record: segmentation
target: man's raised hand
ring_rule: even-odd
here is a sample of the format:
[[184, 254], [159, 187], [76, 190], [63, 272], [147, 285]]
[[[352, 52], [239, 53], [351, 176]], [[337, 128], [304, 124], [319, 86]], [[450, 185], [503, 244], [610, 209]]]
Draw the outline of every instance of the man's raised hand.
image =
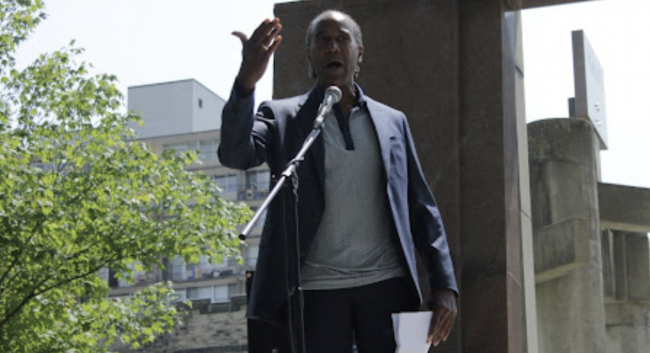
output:
[[256, 84], [264, 74], [267, 68], [270, 57], [275, 51], [281, 42], [283, 37], [278, 34], [282, 31], [282, 26], [278, 17], [272, 20], [266, 19], [258, 27], [248, 39], [244, 33], [237, 31], [231, 33], [240, 39], [243, 45], [242, 54], [242, 63], [236, 80], [238, 89], [242, 92], [249, 94], [253, 92]]

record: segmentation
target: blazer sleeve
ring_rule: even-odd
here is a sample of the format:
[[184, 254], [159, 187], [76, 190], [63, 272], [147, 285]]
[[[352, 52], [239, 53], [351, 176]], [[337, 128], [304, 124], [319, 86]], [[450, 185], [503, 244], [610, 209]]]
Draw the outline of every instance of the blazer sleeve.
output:
[[440, 212], [433, 195], [425, 180], [407, 120], [404, 118], [404, 130], [407, 159], [409, 216], [411, 227], [411, 231], [416, 248], [428, 273], [428, 278], [431, 289], [453, 289], [458, 295], [458, 290], [446, 235]]
[[230, 96], [223, 109], [222, 114], [221, 139], [218, 150], [219, 159], [224, 166], [236, 169], [244, 170], [258, 166], [265, 162], [273, 139], [273, 129], [274, 121], [271, 110], [260, 108], [257, 114], [253, 114], [254, 104], [254, 94], [242, 97], [237, 91], [236, 86], [233, 86]]

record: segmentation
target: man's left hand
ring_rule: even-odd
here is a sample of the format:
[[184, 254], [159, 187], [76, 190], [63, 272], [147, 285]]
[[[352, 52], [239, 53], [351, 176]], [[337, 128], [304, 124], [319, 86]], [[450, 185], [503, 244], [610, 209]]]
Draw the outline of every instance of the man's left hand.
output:
[[432, 291], [430, 307], [433, 311], [427, 342], [428, 343], [432, 342], [435, 347], [442, 341], [446, 341], [451, 330], [457, 314], [456, 295], [454, 291], [449, 289], [437, 289]]

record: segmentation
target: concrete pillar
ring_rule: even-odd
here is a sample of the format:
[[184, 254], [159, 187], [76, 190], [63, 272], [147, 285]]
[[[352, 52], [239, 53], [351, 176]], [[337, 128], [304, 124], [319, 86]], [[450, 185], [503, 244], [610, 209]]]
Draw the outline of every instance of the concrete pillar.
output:
[[605, 300], [613, 300], [616, 296], [616, 276], [615, 257], [614, 234], [611, 230], [603, 229], [601, 233], [601, 251], [603, 272], [603, 292]]
[[517, 110], [523, 107], [516, 101], [523, 88], [517, 89], [521, 79], [518, 67], [517, 43], [520, 36], [517, 13], [512, 11], [517, 5], [516, 1], [474, 1], [459, 1], [460, 152], [460, 205], [463, 306], [463, 352], [527, 352], [533, 342], [529, 342], [526, 304], [532, 304], [535, 298], [526, 298], [523, 250], [525, 243], [530, 247], [524, 235], [527, 207], [521, 202], [526, 189], [526, 177], [522, 178], [520, 152], [521, 135], [517, 132], [524, 120], [518, 120]]
[[538, 353], [537, 320], [533, 241], [531, 200], [527, 129], [525, 111], [524, 76], [523, 39], [521, 27], [521, 12], [514, 12], [517, 27], [516, 32], [516, 43], [515, 64], [516, 68], [515, 81], [515, 88], [517, 116], [517, 138], [518, 142], [519, 186], [522, 255], [523, 281], [526, 321], [528, 353]]
[[605, 324], [601, 256], [601, 234], [598, 208], [596, 158], [599, 143], [592, 126], [588, 121], [577, 119], [550, 119], [530, 123], [528, 129], [534, 242], [535, 246], [535, 264], [537, 275], [537, 309], [540, 352], [549, 353], [561, 352], [592, 353], [605, 352]]
[[338, 8], [350, 13], [359, 23], [364, 33], [364, 55], [359, 82], [369, 96], [404, 111], [408, 117], [426, 177], [439, 202], [447, 230], [460, 288], [460, 312], [450, 339], [435, 351], [442, 352], [536, 352], [534, 300], [532, 272], [524, 269], [524, 263], [532, 264], [532, 244], [527, 170], [526, 140], [519, 139], [524, 130], [521, 31], [517, 10], [522, 6], [520, 0], [314, 0], [276, 5], [276, 15], [283, 20], [283, 45], [276, 54], [274, 96], [278, 98], [303, 93], [315, 84], [308, 79], [304, 37], [304, 31], [311, 18], [326, 8]]

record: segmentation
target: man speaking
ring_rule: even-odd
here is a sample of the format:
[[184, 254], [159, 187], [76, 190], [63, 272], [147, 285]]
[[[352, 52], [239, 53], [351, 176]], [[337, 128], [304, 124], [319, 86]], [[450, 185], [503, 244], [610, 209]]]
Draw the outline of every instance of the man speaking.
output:
[[[223, 165], [239, 169], [248, 169], [267, 162], [273, 176], [280, 175], [298, 151], [311, 129], [328, 86], [337, 86], [342, 92], [340, 100], [328, 114], [322, 132], [298, 168], [299, 188], [298, 233], [300, 237], [300, 272], [304, 297], [305, 336], [308, 353], [326, 353], [351, 352], [354, 341], [361, 353], [394, 353], [396, 346], [393, 334], [391, 313], [417, 311], [424, 302], [433, 312], [428, 338], [436, 345], [447, 338], [455, 320], [457, 288], [445, 232], [438, 208], [422, 173], [406, 117], [403, 113], [367, 97], [354, 81], [360, 71], [364, 50], [360, 27], [350, 16], [339, 11], [329, 10], [318, 15], [307, 28], [306, 39], [308, 73], [317, 83], [311, 91], [301, 96], [262, 103], [255, 114], [253, 94], [256, 84], [265, 73], [270, 57], [282, 42], [280, 19], [265, 20], [249, 38], [241, 32], [233, 32], [243, 43], [243, 60], [230, 97], [223, 111], [219, 157]], [[274, 201], [269, 209], [260, 244], [260, 250], [247, 315], [251, 319], [274, 320], [283, 317], [287, 306], [286, 281], [293, 281], [286, 274], [283, 213], [292, 212], [293, 206]], [[415, 250], [419, 255], [428, 273], [431, 295], [423, 299], [418, 281]]]

